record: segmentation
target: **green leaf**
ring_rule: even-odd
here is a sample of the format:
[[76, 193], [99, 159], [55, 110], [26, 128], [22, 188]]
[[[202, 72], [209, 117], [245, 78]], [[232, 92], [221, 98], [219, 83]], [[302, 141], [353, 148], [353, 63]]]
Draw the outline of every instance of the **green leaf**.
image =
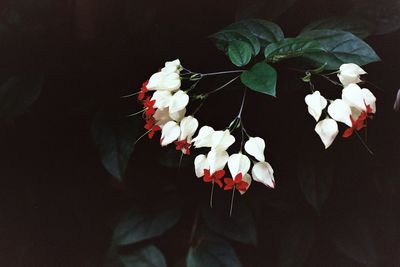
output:
[[268, 44], [277, 42], [283, 39], [284, 35], [280, 27], [276, 24], [265, 20], [259, 19], [247, 19], [240, 21], [236, 22], [226, 27], [226, 29], [239, 29], [250, 33], [258, 39], [262, 47], [266, 47]]
[[307, 156], [301, 153], [298, 160], [299, 164], [297, 170], [298, 178], [300, 185], [302, 191], [308, 203], [312, 206], [319, 212], [327, 199], [329, 195], [333, 182], [333, 178], [335, 174], [335, 169], [334, 160], [330, 154], [324, 153], [327, 151], [318, 152], [314, 152], [308, 151]]
[[242, 73], [240, 77], [243, 84], [252, 90], [258, 92], [273, 96], [276, 96], [276, 88], [277, 74], [274, 68], [265, 62], [261, 62], [256, 64], [249, 70]]
[[273, 43], [267, 46], [264, 52], [265, 57], [268, 61], [272, 62], [276, 62], [284, 59], [296, 57], [300, 56], [306, 53], [319, 52], [324, 50], [318, 42], [311, 39], [298, 37], [296, 38], [286, 38], [276, 43]]
[[9, 119], [21, 114], [26, 111], [32, 103], [34, 103], [38, 98], [42, 90], [43, 82], [43, 75], [39, 73], [22, 73], [3, 78], [0, 87], [0, 119]]
[[242, 266], [230, 244], [222, 239], [215, 236], [208, 235], [199, 239], [198, 243], [191, 247], [190, 248], [186, 259], [186, 263], [187, 267], [240, 267]]
[[133, 151], [136, 140], [140, 133], [139, 127], [140, 121], [137, 117], [127, 118], [122, 115], [117, 115], [101, 112], [95, 116], [92, 126], [92, 135], [97, 148], [99, 152], [104, 166], [110, 174], [119, 179], [122, 180], [128, 164], [129, 159]]
[[124, 267], [165, 267], [167, 266], [166, 261], [161, 251], [156, 247], [152, 245], [151, 245], [144, 247], [130, 254], [120, 255], [120, 260], [123, 264]]
[[212, 208], [211, 209], [208, 205], [204, 205], [201, 210], [202, 212], [202, 216], [208, 227], [215, 232], [227, 238], [243, 243], [257, 245], [257, 234], [255, 222], [252, 214], [249, 208], [242, 203], [238, 203], [235, 208], [231, 217], [223, 210], [216, 207]]
[[235, 41], [242, 41], [247, 43], [252, 46], [253, 54], [256, 55], [260, 52], [260, 43], [258, 39], [248, 31], [241, 29], [224, 29], [220, 31], [210, 36], [210, 37], [215, 43], [218, 49], [227, 52], [230, 43], [234, 42]]
[[317, 65], [326, 64], [325, 69], [332, 70], [337, 70], [341, 64], [348, 63], [354, 63], [362, 66], [374, 62], [379, 61], [380, 59], [373, 49], [366, 43], [351, 33], [342, 31], [332, 30], [315, 30], [301, 33], [300, 36], [306, 38], [311, 38], [319, 42], [326, 52], [319, 52], [307, 53], [303, 56]]
[[171, 228], [179, 221], [181, 214], [181, 209], [178, 207], [171, 207], [166, 209], [158, 211], [150, 211], [148, 212], [134, 208], [124, 215], [115, 228], [113, 234], [113, 243], [120, 245], [124, 245], [133, 244], [141, 241], [159, 236]]
[[311, 23], [305, 27], [302, 31], [302, 33], [314, 30], [322, 30], [326, 29], [331, 30], [338, 30], [343, 31], [350, 32], [362, 39], [366, 38], [372, 33], [373, 29], [371, 22], [365, 19], [358, 17], [350, 16], [352, 17], [342, 16], [338, 16], [336, 17], [332, 17], [319, 20]]
[[245, 65], [248, 64], [251, 59], [252, 53], [252, 48], [248, 43], [241, 41], [234, 41], [229, 44], [228, 49], [228, 55], [232, 63], [237, 66], [240, 67]]

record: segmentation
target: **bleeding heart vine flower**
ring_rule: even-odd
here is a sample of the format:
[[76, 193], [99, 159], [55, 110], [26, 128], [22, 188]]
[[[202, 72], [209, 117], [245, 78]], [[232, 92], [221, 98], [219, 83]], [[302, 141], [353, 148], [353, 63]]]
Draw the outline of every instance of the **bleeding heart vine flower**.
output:
[[174, 121], [169, 121], [164, 125], [162, 129], [162, 133], [160, 141], [161, 146], [165, 146], [172, 143], [176, 140], [177, 140], [180, 135], [181, 131], [180, 127], [178, 123]]
[[170, 113], [175, 113], [183, 109], [188, 105], [189, 101], [189, 97], [186, 92], [180, 90], [175, 93], [174, 93], [170, 99], [169, 106], [168, 105]]
[[228, 161], [229, 157], [228, 153], [225, 151], [219, 151], [211, 150], [206, 156], [202, 154], [198, 155], [195, 159], [194, 163], [195, 167], [195, 172], [197, 177], [203, 177], [203, 181], [206, 182], [217, 183], [222, 188], [222, 179], [225, 174], [224, 170], [225, 166]]
[[244, 147], [246, 152], [257, 159], [259, 162], [265, 161], [264, 151], [265, 149], [265, 142], [262, 138], [258, 137], [250, 137], [248, 141], [246, 142]]
[[326, 108], [327, 104], [327, 100], [322, 96], [321, 95], [319, 91], [316, 91], [311, 94], [310, 94], [305, 97], [305, 101], [308, 106], [308, 111], [314, 118], [317, 122], [319, 120], [323, 110]]
[[344, 100], [340, 99], [335, 99], [328, 107], [328, 113], [330, 117], [339, 122], [341, 122], [351, 127], [352, 123], [350, 117], [352, 113], [350, 107]]
[[[244, 194], [250, 185], [250, 183], [245, 181], [244, 178], [246, 175], [246, 173], [249, 177], [250, 175], [247, 174], [250, 168], [250, 162], [249, 158], [241, 153], [237, 153], [230, 156], [228, 162], [228, 167], [231, 174], [233, 178], [225, 178], [224, 181], [226, 184], [224, 188], [224, 190], [236, 189], [240, 191]], [[251, 176], [250, 178], [251, 181]]]
[[181, 133], [179, 138], [178, 141], [175, 141], [176, 146], [176, 150], [178, 150], [182, 151], [185, 155], [190, 155], [191, 140], [198, 127], [198, 120], [192, 116], [188, 116], [188, 117], [183, 118], [181, 122], [180, 123], [180, 131]]
[[175, 73], [179, 74], [182, 67], [179, 59], [177, 59], [173, 61], [167, 61], [165, 64], [165, 68], [164, 66], [161, 70], [161, 72], [168, 73]]
[[361, 67], [356, 64], [352, 63], [348, 63], [346, 64], [342, 64], [339, 69], [338, 77], [343, 86], [346, 86], [353, 83], [357, 83], [361, 82], [360, 75], [368, 74], [361, 68]]
[[315, 132], [318, 134], [326, 149], [331, 145], [339, 132], [338, 126], [337, 122], [333, 119], [329, 118], [327, 118], [323, 120], [319, 122], [318, 122], [315, 128]]
[[161, 71], [156, 73], [151, 76], [147, 85], [147, 89], [151, 91], [158, 90], [174, 91], [178, 90], [181, 86], [181, 81], [180, 76], [178, 73], [174, 72], [163, 72]]

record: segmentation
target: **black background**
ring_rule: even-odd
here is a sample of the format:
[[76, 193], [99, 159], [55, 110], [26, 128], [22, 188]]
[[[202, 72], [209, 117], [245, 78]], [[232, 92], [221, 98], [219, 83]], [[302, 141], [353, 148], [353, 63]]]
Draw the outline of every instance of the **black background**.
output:
[[[0, 266], [102, 266], [111, 236], [110, 226], [130, 198], [141, 199], [141, 191], [149, 192], [144, 197], [157, 201], [157, 189], [151, 190], [158, 181], [174, 181], [186, 201], [186, 213], [181, 222], [163, 237], [156, 241], [171, 265], [185, 254], [193, 217], [193, 194], [207, 202], [209, 188], [195, 179], [192, 166], [185, 167], [180, 172], [157, 165], [154, 159], [161, 153], [156, 140], [139, 143], [130, 162], [126, 186], [117, 182], [104, 170], [92, 140], [90, 126], [96, 111], [105, 110], [122, 116], [139, 108], [134, 100], [121, 100], [120, 96], [134, 91], [167, 60], [179, 58], [185, 67], [202, 72], [232, 69], [227, 57], [215, 48], [207, 36], [234, 21], [238, 8], [247, 4], [242, 1], [141, 1], [108, 0], [62, 1], [4, 0], [0, 2], [1, 23], [6, 29], [0, 40], [0, 70], [5, 73], [40, 71], [45, 73], [44, 87], [38, 100], [21, 116], [0, 123]], [[399, 31], [376, 36], [367, 39], [383, 61], [367, 66], [368, 78], [382, 89], [370, 88], [377, 97], [378, 112], [368, 129], [368, 142], [375, 155], [371, 156], [355, 137], [345, 140], [339, 138], [328, 151], [324, 151], [317, 135], [313, 132], [314, 121], [307, 113], [303, 100], [307, 90], [296, 74], [283, 68], [279, 71], [277, 99], [249, 92], [243, 116], [250, 133], [267, 139], [267, 158], [275, 168], [276, 190], [266, 189], [259, 184], [253, 186], [245, 196], [235, 201], [247, 201], [256, 208], [259, 244], [256, 248], [235, 244], [236, 250], [244, 266], [296, 266], [297, 257], [305, 258], [304, 266], [400, 266], [400, 243], [399, 118], [392, 108], [399, 82], [400, 38]], [[270, 8], [259, 11], [258, 17], [274, 18], [288, 36], [293, 36], [304, 26], [315, 19], [335, 15], [344, 15], [358, 7], [353, 1], [302, 1], [298, 0], [278, 17], [269, 13], [278, 3], [264, 0]], [[332, 161], [336, 166], [328, 198], [318, 212], [308, 203], [301, 190], [297, 177], [298, 169], [306, 168], [308, 161], [319, 161], [324, 171]], [[240, 105], [242, 90], [221, 93], [209, 100], [199, 114], [201, 123], [223, 128], [233, 119]], [[390, 12], [400, 11], [395, 1], [379, 1]], [[201, 86], [215, 88], [222, 80], [212, 79]], [[372, 6], [361, 9], [374, 10], [374, 0], [363, 2]], [[330, 86], [321, 81], [321, 91]], [[229, 207], [221, 200], [223, 207]]]

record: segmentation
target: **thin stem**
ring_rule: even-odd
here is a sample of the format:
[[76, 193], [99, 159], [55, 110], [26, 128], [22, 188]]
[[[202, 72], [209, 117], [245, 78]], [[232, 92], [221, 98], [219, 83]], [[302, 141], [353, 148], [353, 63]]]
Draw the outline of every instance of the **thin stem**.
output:
[[321, 74], [317, 74], [322, 77], [323, 77], [335, 85], [340, 86], [342, 86], [342, 84], [333, 80], [329, 77], [325, 75]]
[[237, 117], [240, 118], [241, 118], [241, 116], [243, 109], [246, 97], [247, 88], [245, 87], [242, 100], [240, 109]]
[[215, 183], [213, 178], [212, 184], [210, 196], [210, 208], [213, 208], [213, 199], [214, 191]]
[[355, 131], [355, 133], [363, 145], [371, 155], [375, 155], [374, 154], [369, 148], [365, 142], [361, 137], [357, 131]]
[[232, 70], [230, 71], [223, 71], [219, 72], [205, 73], [204, 74], [200, 73], [201, 76], [204, 77], [209, 76], [220, 75], [224, 74], [237, 73], [241, 73], [245, 71], [246, 70]]
[[204, 103], [204, 101], [202, 101], [197, 108], [196, 108], [192, 114], [193, 117], [199, 110], [200, 110]]
[[230, 208], [229, 216], [231, 217], [232, 215], [233, 207], [234, 197], [236, 189], [236, 185], [235, 187], [234, 185], [231, 199]]
[[235, 81], [237, 79], [240, 77], [240, 76], [241, 75], [237, 76], [221, 86], [217, 88], [212, 91], [209, 92], [204, 95], [204, 98], [208, 97], [210, 95], [219, 91]]
[[364, 82], [371, 85], [377, 89], [383, 92], [385, 91], [385, 90], [373, 83], [369, 81], [365, 80], [362, 81]]
[[151, 130], [149, 130], [147, 131], [136, 140], [134, 144], [136, 145], [137, 142], [142, 138], [148, 134]]
[[139, 94], [140, 92], [141, 91], [137, 92], [127, 95], [123, 96], [120, 97], [122, 98], [126, 98], [134, 96]]
[[131, 117], [142, 113], [146, 110], [144, 108], [143, 110], [136, 112], [132, 114], [127, 115], [127, 117]]
[[178, 166], [178, 170], [180, 170], [183, 158], [184, 154], [183, 151], [180, 156], [179, 165]]
[[186, 89], [186, 93], [187, 93], [194, 89], [200, 81], [200, 79], [198, 80], [192, 85], [190, 87], [187, 91]]

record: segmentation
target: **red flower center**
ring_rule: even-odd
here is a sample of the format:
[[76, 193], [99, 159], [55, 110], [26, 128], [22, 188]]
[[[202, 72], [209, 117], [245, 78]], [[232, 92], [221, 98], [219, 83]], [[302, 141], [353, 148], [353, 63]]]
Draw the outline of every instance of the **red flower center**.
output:
[[225, 175], [225, 171], [224, 170], [220, 170], [215, 172], [212, 174], [211, 174], [209, 169], [204, 169], [204, 175], [203, 180], [204, 182], [208, 182], [217, 183], [219, 187], [223, 188], [222, 187], [223, 185], [221, 179], [222, 181], [223, 176]]
[[191, 143], [188, 143], [187, 140], [183, 140], [179, 141], [175, 141], [176, 149], [176, 150], [184, 152], [184, 154], [189, 155], [190, 155], [190, 151]]
[[234, 179], [230, 178], [224, 178], [225, 185], [224, 190], [228, 190], [236, 188], [237, 190], [242, 191], [246, 191], [249, 184], [241, 179], [243, 179], [243, 177], [242, 173], [240, 173], [236, 175]]
[[143, 83], [138, 96], [137, 99], [140, 101], [142, 101], [144, 98], [148, 90], [147, 87], [149, 81], [148, 80]]

